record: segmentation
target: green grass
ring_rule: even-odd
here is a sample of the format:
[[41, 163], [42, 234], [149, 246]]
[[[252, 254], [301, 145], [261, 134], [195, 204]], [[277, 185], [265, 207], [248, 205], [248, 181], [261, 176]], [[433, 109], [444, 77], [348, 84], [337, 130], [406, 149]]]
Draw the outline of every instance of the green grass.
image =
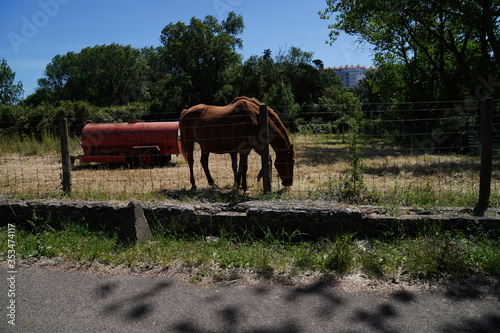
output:
[[[341, 234], [315, 241], [305, 240], [299, 232], [288, 234], [284, 231], [274, 235], [268, 230], [260, 230], [258, 235], [248, 232], [238, 234], [221, 232], [216, 241], [208, 241], [204, 232], [198, 235], [186, 234], [180, 229], [154, 230], [154, 240], [144, 243], [126, 244], [119, 241], [117, 236], [89, 230], [86, 226], [69, 224], [60, 228], [53, 228], [47, 222], [29, 230], [17, 229], [15, 236], [17, 259], [34, 261], [49, 258], [58, 258], [73, 265], [86, 266], [98, 263], [109, 266], [143, 271], [160, 270], [169, 270], [174, 274], [181, 272], [188, 275], [188, 280], [194, 283], [204, 281], [215, 282], [245, 277], [289, 284], [311, 276], [327, 280], [341, 276], [358, 273], [370, 278], [406, 281], [438, 281], [442, 279], [460, 281], [471, 276], [500, 278], [500, 240], [479, 229], [467, 234], [460, 231], [444, 231], [436, 223], [413, 235], [405, 234], [396, 229], [387, 232], [377, 239], [364, 239], [352, 234]], [[8, 233], [4, 227], [0, 236], [0, 260], [6, 262], [8, 250]]]

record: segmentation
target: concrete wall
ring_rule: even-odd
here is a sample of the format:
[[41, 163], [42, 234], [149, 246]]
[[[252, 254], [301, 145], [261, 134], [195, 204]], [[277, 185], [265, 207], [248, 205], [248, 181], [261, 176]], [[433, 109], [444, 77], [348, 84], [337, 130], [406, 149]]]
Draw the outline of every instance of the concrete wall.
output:
[[[49, 224], [54, 227], [60, 227], [67, 223], [85, 223], [90, 229], [117, 232], [120, 238], [130, 240], [138, 240], [137, 235], [144, 232], [144, 224], [158, 230], [171, 230], [208, 235], [218, 235], [221, 230], [225, 232], [251, 232], [257, 236], [265, 231], [292, 233], [299, 232], [305, 237], [317, 238], [324, 237], [339, 232], [350, 232], [374, 237], [397, 226], [398, 230], [411, 233], [420, 230], [428, 223], [437, 223], [447, 228], [458, 228], [467, 231], [477, 226], [499, 231], [500, 227], [499, 211], [494, 211], [486, 217], [471, 216], [469, 209], [444, 209], [438, 212], [415, 209], [403, 208], [398, 212], [389, 215], [384, 208], [363, 206], [359, 207], [351, 207], [332, 202], [320, 201], [251, 201], [239, 203], [190, 203], [168, 202], [157, 203], [143, 202], [124, 202], [118, 203], [65, 200], [17, 200], [0, 197], [0, 223], [2, 227], [10, 223], [23, 228], [32, 229], [39, 225]], [[145, 218], [143, 222], [138, 221], [138, 217], [143, 213]]]

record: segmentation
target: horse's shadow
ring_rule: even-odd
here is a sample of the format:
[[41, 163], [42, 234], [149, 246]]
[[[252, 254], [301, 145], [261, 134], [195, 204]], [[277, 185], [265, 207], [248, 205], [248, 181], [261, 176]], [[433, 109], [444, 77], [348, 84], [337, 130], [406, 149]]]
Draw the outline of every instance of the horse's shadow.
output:
[[204, 202], [227, 203], [237, 203], [260, 199], [265, 199], [270, 196], [274, 198], [288, 195], [287, 189], [281, 189], [266, 195], [255, 189], [254, 192], [246, 193], [241, 189], [236, 189], [231, 186], [226, 186], [222, 188], [216, 187], [217, 188], [208, 187], [195, 190], [179, 189], [171, 190], [163, 189], [155, 193], [158, 195], [167, 198], [165, 199], [170, 199], [182, 201], [197, 201]]
[[253, 199], [252, 195], [246, 194], [240, 189], [229, 186], [221, 188], [211, 188], [211, 187], [194, 190], [179, 189], [175, 190], [171, 190], [163, 189], [157, 192], [157, 194], [165, 197], [165, 198], [183, 201], [191, 201], [212, 202], [231, 203], [248, 201]]

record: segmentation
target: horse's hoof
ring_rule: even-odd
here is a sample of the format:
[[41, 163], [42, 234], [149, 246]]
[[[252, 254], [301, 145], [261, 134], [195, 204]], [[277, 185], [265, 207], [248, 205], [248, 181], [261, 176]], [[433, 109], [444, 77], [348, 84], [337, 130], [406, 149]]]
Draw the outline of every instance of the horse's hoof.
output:
[[190, 191], [193, 192], [197, 192], [198, 191], [198, 187], [194, 186], [193, 185]]

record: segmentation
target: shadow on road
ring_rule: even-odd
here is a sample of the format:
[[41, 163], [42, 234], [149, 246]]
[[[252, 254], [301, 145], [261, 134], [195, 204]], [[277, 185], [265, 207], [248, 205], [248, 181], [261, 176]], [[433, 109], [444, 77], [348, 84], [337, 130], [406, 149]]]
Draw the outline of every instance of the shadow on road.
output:
[[133, 321], [146, 319], [151, 314], [155, 307], [153, 298], [157, 297], [167, 289], [172, 284], [168, 282], [159, 282], [150, 289], [138, 292], [130, 296], [121, 297], [120, 283], [116, 282], [110, 282], [100, 285], [95, 291], [95, 298], [98, 300], [110, 300], [103, 308], [101, 312], [102, 316], [120, 316], [124, 319]]
[[162, 322], [162, 331], [181, 333], [213, 333], [217, 332], [268, 333], [343, 332], [406, 332], [414, 330], [425, 332], [498, 332], [500, 328], [499, 298], [493, 301], [495, 305], [479, 314], [470, 312], [485, 295], [478, 288], [453, 287], [437, 292], [412, 292], [400, 289], [384, 295], [362, 292], [351, 293], [340, 290], [331, 285], [321, 282], [299, 287], [286, 287], [267, 284], [247, 285], [232, 284], [228, 285], [201, 286], [191, 285], [169, 279], [158, 283], [159, 276], [154, 282], [127, 290], [132, 285], [113, 281], [100, 284], [93, 290], [93, 297], [100, 307], [99, 316], [124, 322], [148, 324]]

